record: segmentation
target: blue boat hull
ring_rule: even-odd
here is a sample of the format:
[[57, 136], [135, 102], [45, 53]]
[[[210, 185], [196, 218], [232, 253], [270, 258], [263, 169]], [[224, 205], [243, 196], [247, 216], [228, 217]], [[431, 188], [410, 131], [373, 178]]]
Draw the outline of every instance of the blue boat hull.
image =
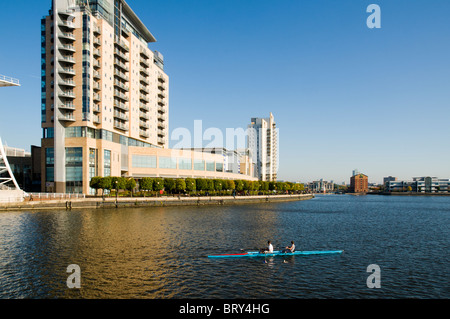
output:
[[286, 256], [307, 255], [311, 255], [334, 254], [339, 254], [343, 252], [343, 250], [328, 250], [326, 251], [296, 251], [292, 253], [286, 253], [283, 251], [275, 251], [271, 253], [249, 252], [244, 253], [232, 254], [222, 254], [210, 255], [207, 257], [212, 258], [230, 258], [253, 257], [263, 257], [282, 256]]

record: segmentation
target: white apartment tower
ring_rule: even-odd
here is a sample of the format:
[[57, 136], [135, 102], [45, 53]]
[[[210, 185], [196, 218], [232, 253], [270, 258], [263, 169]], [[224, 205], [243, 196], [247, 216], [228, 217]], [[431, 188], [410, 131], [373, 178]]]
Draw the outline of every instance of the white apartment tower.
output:
[[263, 181], [277, 181], [277, 176], [279, 155], [278, 150], [278, 127], [277, 129], [272, 112], [268, 118], [252, 118], [251, 122], [248, 126], [248, 146], [252, 160], [256, 165], [256, 173], [259, 179]]

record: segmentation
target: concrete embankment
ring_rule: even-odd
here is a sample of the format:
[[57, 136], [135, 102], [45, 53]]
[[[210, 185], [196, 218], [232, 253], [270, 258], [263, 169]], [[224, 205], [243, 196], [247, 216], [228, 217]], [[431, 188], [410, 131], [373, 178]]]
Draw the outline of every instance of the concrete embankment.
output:
[[238, 196], [235, 197], [231, 196], [177, 197], [137, 197], [118, 198], [117, 202], [115, 197], [75, 199], [57, 200], [28, 201], [12, 203], [0, 203], [0, 211], [7, 211], [26, 210], [30, 211], [35, 210], [67, 209], [104, 208], [141, 207], [183, 206], [222, 205], [248, 204], [255, 203], [268, 203], [288, 201], [295, 201], [311, 199], [315, 196], [311, 194], [299, 194], [295, 195], [278, 195]]

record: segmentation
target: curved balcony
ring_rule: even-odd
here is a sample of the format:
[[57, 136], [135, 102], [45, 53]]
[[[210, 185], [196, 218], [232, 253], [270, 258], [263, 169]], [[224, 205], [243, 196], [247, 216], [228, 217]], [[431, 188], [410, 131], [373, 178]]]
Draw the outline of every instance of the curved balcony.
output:
[[75, 41], [76, 39], [74, 34], [72, 33], [64, 32], [60, 32], [59, 34], [58, 32], [58, 37], [62, 39], [70, 40], [71, 41]]
[[71, 103], [64, 103], [59, 105], [59, 108], [63, 110], [67, 110], [74, 111], [75, 109], [75, 105]]
[[67, 114], [57, 116], [59, 117], [57, 118], [61, 121], [74, 122], [76, 121], [74, 116], [73, 113], [69, 113]]
[[69, 44], [60, 44], [59, 46], [58, 44], [58, 49], [71, 52], [75, 52], [76, 51], [74, 46]]
[[73, 56], [60, 56], [58, 59], [59, 62], [67, 63], [71, 64], [75, 64], [76, 62]]
[[66, 79], [62, 79], [58, 81], [58, 84], [62, 86], [73, 87], [77, 86], [76, 85], [74, 81], [72, 80]]
[[75, 29], [75, 24], [73, 22], [69, 21], [61, 20], [63, 21], [58, 22], [58, 26], [63, 27], [70, 29]]
[[75, 72], [75, 69], [71, 68], [58, 68], [58, 72], [61, 74], [73, 75], [77, 74]]
[[75, 99], [75, 93], [72, 91], [60, 91], [59, 93], [58, 91], [58, 96], [60, 97], [72, 99]]

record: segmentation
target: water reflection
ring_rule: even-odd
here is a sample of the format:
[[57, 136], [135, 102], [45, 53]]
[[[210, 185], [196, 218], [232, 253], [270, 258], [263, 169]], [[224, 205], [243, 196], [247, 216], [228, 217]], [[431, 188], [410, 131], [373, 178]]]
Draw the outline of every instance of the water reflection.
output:
[[[398, 297], [449, 296], [445, 278], [449, 241], [448, 231], [450, 199], [412, 200], [379, 197], [323, 196], [310, 201], [233, 206], [165, 207], [37, 212], [9, 212], [0, 214], [0, 297], [6, 298], [279, 298], [326, 297], [330, 298], [361, 297]], [[240, 249], [257, 250], [265, 246], [270, 239], [276, 249], [282, 249], [294, 239], [298, 250], [333, 249], [346, 249], [342, 256], [300, 256], [210, 260], [206, 255], [221, 253], [238, 253]], [[380, 263], [384, 272], [383, 291], [370, 291], [365, 287], [366, 267], [372, 263]], [[66, 267], [71, 264], [78, 264], [81, 269], [81, 289], [68, 289]]]

